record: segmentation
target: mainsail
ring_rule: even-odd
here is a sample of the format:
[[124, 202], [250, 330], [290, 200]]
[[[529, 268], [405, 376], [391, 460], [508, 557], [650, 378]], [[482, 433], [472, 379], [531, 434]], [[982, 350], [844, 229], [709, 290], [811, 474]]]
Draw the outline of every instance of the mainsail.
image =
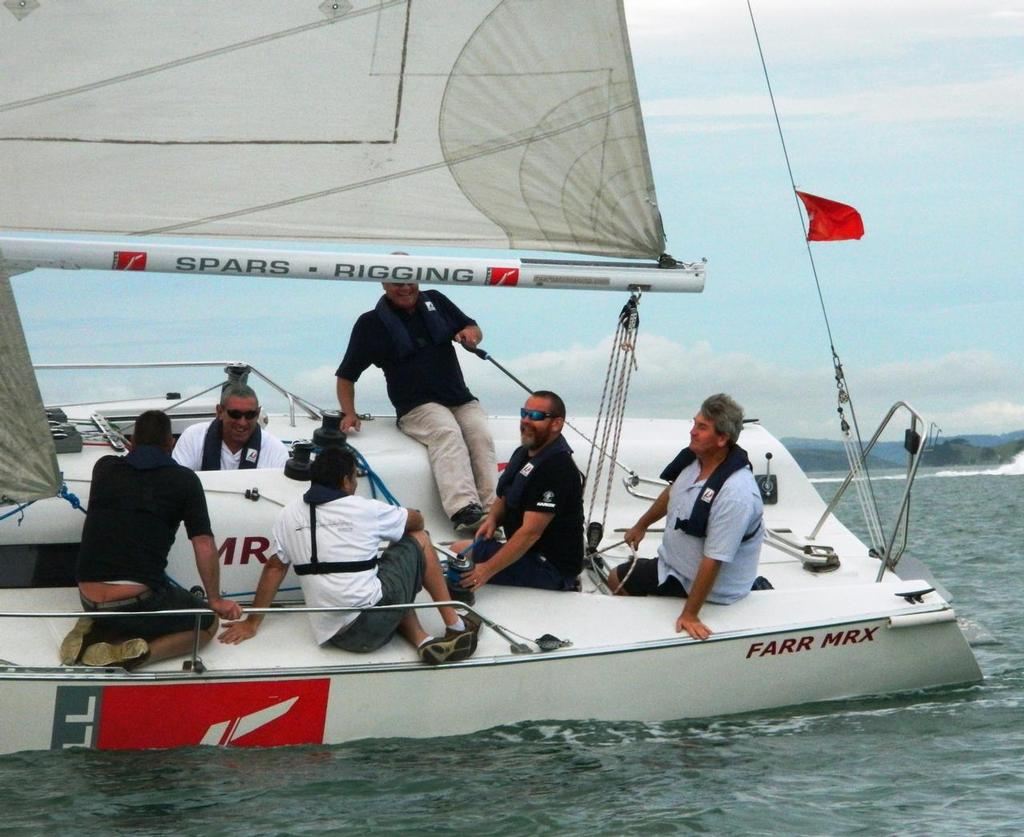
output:
[[45, 412], [31, 363], [8, 276], [0, 271], [0, 355], [3, 359], [0, 369], [0, 468], [0, 502], [25, 502], [57, 495], [61, 484], [54, 443], [45, 416]]
[[540, 250], [635, 258], [658, 258], [664, 243], [620, 0], [196, 0], [129, 4], [119, 0], [48, 0], [0, 6], [0, 229], [87, 234], [167, 234], [242, 239], [302, 239]]

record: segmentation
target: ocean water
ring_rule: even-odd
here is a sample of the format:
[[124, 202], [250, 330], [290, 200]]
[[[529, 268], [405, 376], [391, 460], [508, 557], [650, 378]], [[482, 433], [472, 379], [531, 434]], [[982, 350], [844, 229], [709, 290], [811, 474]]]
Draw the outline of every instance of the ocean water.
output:
[[[815, 704], [730, 717], [658, 724], [620, 723], [528, 724], [500, 727], [476, 735], [422, 740], [373, 740], [344, 745], [260, 750], [203, 748], [139, 753], [81, 751], [24, 753], [0, 757], [3, 833], [274, 835], [385, 833], [569, 834], [1020, 834], [1024, 829], [1024, 666], [1021, 614], [1024, 584], [1024, 468], [921, 474], [916, 485], [909, 553], [926, 561], [953, 596], [959, 613], [985, 625], [1002, 643], [975, 649], [985, 676], [983, 684], [843, 702]], [[882, 503], [895, 501], [898, 483], [881, 483]], [[848, 505], [841, 515], [855, 528], [856, 509]], [[472, 695], [452, 695], [452, 712]], [[835, 484], [823, 479], [819, 489], [829, 497]]]

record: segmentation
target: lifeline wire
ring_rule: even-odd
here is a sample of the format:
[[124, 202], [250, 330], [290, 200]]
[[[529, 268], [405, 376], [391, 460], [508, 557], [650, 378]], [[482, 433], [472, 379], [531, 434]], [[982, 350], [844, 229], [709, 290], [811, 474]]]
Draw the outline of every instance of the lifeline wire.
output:
[[[747, 6], [768, 92], [787, 169], [809, 260], [829, 341], [837, 390], [838, 411], [848, 460], [854, 473], [857, 489], [873, 540], [875, 536], [874, 529], [879, 528], [877, 502], [869, 480], [864, 480], [864, 474], [867, 470], [867, 464], [863, 454], [863, 444], [851, 396], [847, 386], [841, 362], [836, 349], [819, 278], [801, 208], [791, 164], [762, 46], [750, 0], [747, 0]], [[850, 448], [850, 427], [844, 415], [844, 404], [848, 404], [854, 433], [857, 441], [856, 452]]]

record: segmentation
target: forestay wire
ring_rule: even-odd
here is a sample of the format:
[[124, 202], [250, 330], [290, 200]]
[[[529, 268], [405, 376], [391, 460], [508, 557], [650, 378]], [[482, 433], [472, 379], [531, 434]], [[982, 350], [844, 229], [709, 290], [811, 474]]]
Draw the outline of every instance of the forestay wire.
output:
[[596, 419], [590, 454], [588, 460], [585, 479], [590, 498], [587, 515], [590, 525], [595, 524], [594, 511], [603, 484], [604, 496], [600, 520], [602, 531], [607, 516], [615, 470], [609, 465], [607, 476], [602, 482], [606, 459], [616, 463], [632, 372], [637, 368], [635, 354], [639, 325], [638, 307], [641, 294], [633, 293], [620, 313], [617, 327], [612, 342], [609, 360]]
[[[782, 149], [808, 257], [829, 341], [837, 390], [837, 406], [844, 447], [858, 495], [866, 520], [872, 544], [880, 554], [884, 548], [877, 504], [867, 472], [867, 464], [863, 452], [864, 448], [851, 396], [846, 381], [841, 361], [836, 349], [821, 286], [808, 236], [809, 231], [804, 219], [778, 111], [752, 7], [751, 0], [747, 0], [747, 6]], [[846, 420], [845, 407], [849, 408], [850, 422]]]

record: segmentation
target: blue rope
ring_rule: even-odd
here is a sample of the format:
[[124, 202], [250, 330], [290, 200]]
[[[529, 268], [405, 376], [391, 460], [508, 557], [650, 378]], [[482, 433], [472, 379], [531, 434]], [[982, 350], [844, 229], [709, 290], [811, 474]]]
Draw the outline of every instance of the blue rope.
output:
[[23, 513], [18, 522], [19, 527], [24, 518], [23, 511], [36, 501], [30, 501], [26, 503], [19, 505], [14, 509], [0, 516], [0, 521], [8, 518], [16, 514]]
[[80, 500], [74, 493], [70, 492], [66, 483], [63, 483], [58, 495], [69, 502], [73, 509], [80, 510], [85, 515], [86, 510], [82, 505]]
[[351, 448], [356, 458], [358, 466], [366, 473], [370, 483], [372, 496], [376, 499], [378, 489], [386, 501], [390, 504], [399, 507], [402, 505], [387, 487], [384, 482], [376, 472], [372, 470], [364, 456], [355, 448]]
[[[82, 510], [83, 514], [87, 511], [82, 505], [80, 499], [74, 494], [70, 492], [66, 483], [63, 483], [58, 493], [58, 496], [68, 501], [74, 509]], [[19, 505], [12, 510], [0, 516], [0, 522], [15, 515], [21, 515], [18, 520], [19, 527], [24, 519], [24, 511], [35, 502], [34, 500]]]

